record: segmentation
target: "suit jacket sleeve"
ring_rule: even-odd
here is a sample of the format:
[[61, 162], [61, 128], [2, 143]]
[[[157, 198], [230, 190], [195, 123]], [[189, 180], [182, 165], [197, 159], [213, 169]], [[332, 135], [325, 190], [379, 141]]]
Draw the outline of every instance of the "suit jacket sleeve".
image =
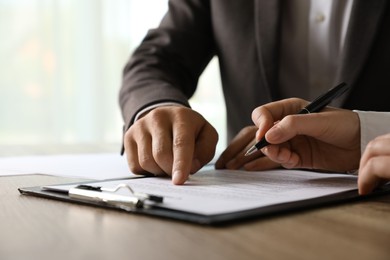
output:
[[137, 112], [148, 106], [161, 102], [177, 102], [189, 107], [188, 100], [195, 91], [199, 76], [213, 56], [215, 48], [210, 23], [210, 17], [209, 2], [202, 0], [191, 0], [187, 1], [177, 0], [170, 0], [169, 9], [158, 28], [150, 30], [140, 45], [135, 51], [124, 69], [122, 86], [120, 92], [120, 105], [125, 124], [125, 130], [130, 126]]

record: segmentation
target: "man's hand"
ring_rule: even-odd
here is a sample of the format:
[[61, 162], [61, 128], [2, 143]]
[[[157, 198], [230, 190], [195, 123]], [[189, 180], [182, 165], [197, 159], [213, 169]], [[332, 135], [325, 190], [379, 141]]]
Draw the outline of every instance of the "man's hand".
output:
[[359, 177], [358, 181], [359, 193], [362, 195], [366, 194], [370, 192], [376, 187], [381, 184], [390, 181], [390, 134], [380, 136], [370, 142], [366, 148], [363, 154], [360, 162]]
[[[263, 153], [274, 162], [279, 163], [286, 168], [301, 168], [318, 169], [343, 172], [357, 169], [359, 165], [360, 153], [360, 124], [358, 115], [350, 110], [338, 109], [328, 107], [319, 113], [315, 113], [302, 115], [295, 114], [309, 103], [303, 99], [291, 98], [267, 104], [259, 107], [254, 110], [252, 114], [252, 120], [258, 128], [255, 139], [259, 140], [264, 136], [271, 145], [261, 149]], [[262, 164], [257, 167], [261, 168]]]
[[141, 118], [136, 121], [127, 131], [124, 138], [124, 145], [130, 170], [136, 174], [140, 174], [151, 173], [157, 175], [171, 175], [173, 184], [182, 184], [188, 179], [189, 175], [195, 173], [213, 158], [218, 139], [218, 135], [216, 131], [200, 114], [189, 108], [178, 106], [166, 106], [153, 109]]

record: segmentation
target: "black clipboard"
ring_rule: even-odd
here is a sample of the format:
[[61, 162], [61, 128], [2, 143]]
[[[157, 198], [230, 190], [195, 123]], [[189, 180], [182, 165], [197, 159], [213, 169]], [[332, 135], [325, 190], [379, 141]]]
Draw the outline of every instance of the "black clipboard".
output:
[[[75, 203], [104, 208], [123, 211], [128, 213], [145, 215], [162, 218], [173, 219], [193, 223], [205, 225], [225, 225], [239, 222], [267, 217], [279, 214], [283, 214], [332, 205], [364, 199], [371, 197], [390, 193], [390, 183], [377, 189], [369, 195], [361, 196], [358, 195], [357, 189], [350, 190], [308, 199], [304, 199], [283, 203], [278, 203], [270, 205], [235, 211], [219, 214], [200, 214], [164, 207], [164, 197], [157, 194], [136, 193], [136, 191], [131, 190], [131, 200], [124, 202], [119, 202], [123, 196], [115, 204], [115, 199], [104, 201], [104, 199], [96, 198], [92, 195], [74, 196], [70, 189], [66, 191], [48, 188], [45, 186], [40, 186], [19, 188], [20, 193], [24, 195], [29, 195]], [[94, 181], [56, 185], [52, 185], [49, 187], [60, 187], [66, 185], [74, 186], [77, 192], [91, 191], [94, 194], [105, 192], [104, 187], [98, 184], [107, 182], [107, 180], [102, 182]], [[120, 187], [110, 187], [109, 193], [115, 195], [116, 191], [121, 188], [129, 189], [128, 185], [123, 185]], [[118, 179], [131, 182], [132, 178]], [[154, 177], [142, 177], [142, 179], [152, 178]]]

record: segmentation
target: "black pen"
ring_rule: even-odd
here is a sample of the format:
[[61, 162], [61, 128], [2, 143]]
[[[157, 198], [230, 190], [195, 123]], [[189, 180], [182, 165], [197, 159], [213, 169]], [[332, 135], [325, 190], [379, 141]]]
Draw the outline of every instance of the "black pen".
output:
[[[344, 82], [331, 89], [327, 92], [318, 97], [308, 105], [299, 112], [298, 114], [308, 114], [318, 112], [322, 110], [325, 107], [334, 99], [340, 96], [346, 92], [348, 88], [347, 84]], [[248, 156], [261, 149], [269, 144], [265, 138], [264, 136], [263, 138], [250, 148], [245, 154], [245, 156]]]

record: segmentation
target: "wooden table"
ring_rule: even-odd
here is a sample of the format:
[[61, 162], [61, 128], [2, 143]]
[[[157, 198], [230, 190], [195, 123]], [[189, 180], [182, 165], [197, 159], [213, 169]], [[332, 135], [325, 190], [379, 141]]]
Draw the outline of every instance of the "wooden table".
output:
[[390, 259], [390, 195], [373, 198], [369, 200], [265, 218], [223, 227], [209, 227], [169, 220], [131, 214], [35, 197], [20, 195], [16, 188], [61, 183], [79, 180], [59, 177], [39, 175], [0, 177], [0, 259], [114, 259], [241, 259]]

